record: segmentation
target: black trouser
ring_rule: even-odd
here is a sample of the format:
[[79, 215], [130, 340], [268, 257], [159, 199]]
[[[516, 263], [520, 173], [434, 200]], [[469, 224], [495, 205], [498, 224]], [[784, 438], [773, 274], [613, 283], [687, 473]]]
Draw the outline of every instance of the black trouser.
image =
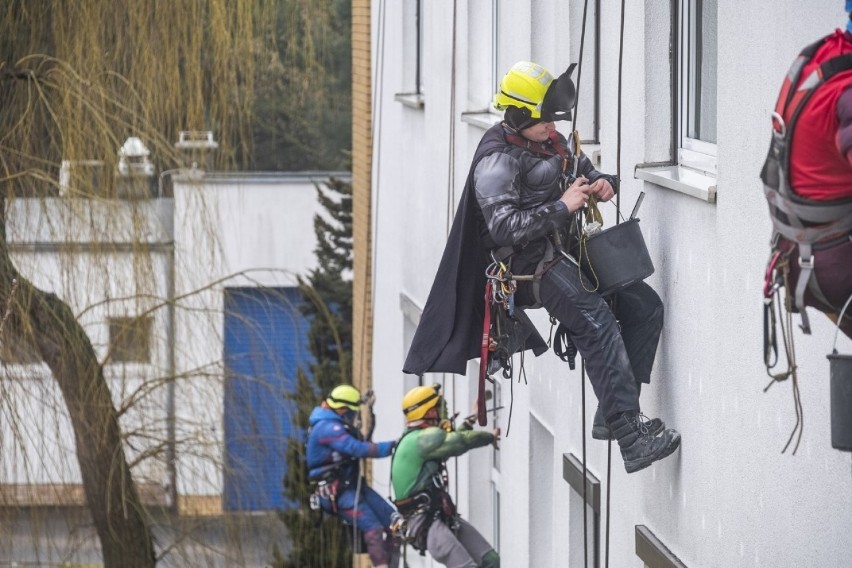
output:
[[[649, 381], [663, 322], [663, 305], [657, 293], [644, 282], [635, 283], [614, 294], [615, 315], [600, 294], [586, 290], [579, 279], [578, 267], [562, 259], [542, 276], [540, 288], [541, 303], [551, 315], [570, 330], [571, 337], [584, 361], [591, 384], [598, 399], [602, 414], [608, 421], [620, 412], [640, 410], [638, 383]], [[584, 278], [586, 288], [591, 288], [590, 283]]]

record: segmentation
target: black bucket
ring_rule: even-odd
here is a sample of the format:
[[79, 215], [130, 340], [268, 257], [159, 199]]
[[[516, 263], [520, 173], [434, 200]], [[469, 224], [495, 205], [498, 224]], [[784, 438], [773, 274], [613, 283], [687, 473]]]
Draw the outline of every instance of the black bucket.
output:
[[845, 304], [838, 318], [838, 326], [836, 331], [832, 353], [827, 356], [830, 366], [830, 391], [831, 431], [832, 447], [839, 450], [852, 452], [852, 355], [839, 354], [836, 349], [837, 333], [841, 322], [852, 297]]
[[603, 295], [611, 294], [626, 286], [646, 278], [655, 271], [640, 229], [638, 219], [632, 218], [626, 221], [596, 233], [587, 238], [581, 247], [575, 247], [572, 252], [581, 263], [584, 275], [591, 287], [597, 285], [596, 291]]

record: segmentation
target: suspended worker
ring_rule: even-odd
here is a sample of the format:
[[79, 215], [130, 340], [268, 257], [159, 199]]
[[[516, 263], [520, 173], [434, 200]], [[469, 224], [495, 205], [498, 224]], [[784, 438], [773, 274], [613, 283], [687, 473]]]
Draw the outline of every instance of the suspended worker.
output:
[[500, 568], [500, 556], [481, 534], [469, 523], [460, 517], [448, 491], [446, 460], [463, 454], [472, 449], [489, 445], [498, 446], [500, 432], [497, 428], [493, 432], [473, 431], [469, 422], [465, 422], [457, 430], [450, 425], [446, 404], [440, 393], [440, 385], [418, 386], [410, 390], [403, 399], [402, 406], [406, 421], [406, 429], [392, 457], [391, 480], [397, 507], [405, 520], [405, 536], [409, 543], [422, 554], [428, 552], [438, 562], [450, 568]]
[[535, 275], [533, 281], [519, 281], [512, 299], [516, 318], [524, 328], [522, 347], [540, 355], [547, 347], [521, 308], [543, 307], [566, 328], [582, 357], [599, 404], [592, 433], [597, 439], [617, 438], [628, 474], [640, 470], [673, 453], [680, 444], [680, 435], [658, 419], [649, 420], [640, 413], [639, 397], [641, 385], [649, 382], [663, 322], [663, 304], [651, 286], [640, 281], [614, 294], [615, 314], [602, 296], [580, 281], [579, 268], [558, 251], [570, 249], [577, 236], [568, 226], [592, 195], [599, 201], [610, 201], [618, 187], [617, 177], [598, 172], [584, 153], [573, 155], [574, 144], [556, 131], [554, 121], [570, 119], [577, 93], [571, 77], [573, 65], [556, 80], [543, 66], [530, 62], [518, 62], [505, 75], [494, 98], [494, 106], [504, 111], [504, 121], [487, 130], [476, 150], [445, 251], [404, 366], [406, 373], [442, 372], [465, 373], [467, 360], [479, 356], [483, 333], [483, 294], [486, 268], [492, 257], [501, 259], [515, 275]]
[[[787, 276], [787, 292], [792, 298], [793, 310], [801, 313], [803, 331], [810, 332], [805, 306], [811, 306], [825, 313], [836, 323], [840, 310], [852, 293], [852, 0], [846, 0], [844, 9], [851, 14], [844, 31], [839, 29], [803, 49], [786, 75], [772, 116], [773, 132], [769, 153], [761, 174], [774, 228], [766, 294], [772, 281]], [[839, 327], [852, 339], [852, 316], [848, 310]]]
[[365, 401], [356, 387], [344, 384], [334, 388], [318, 407], [314, 408], [309, 418], [310, 428], [307, 441], [306, 458], [309, 474], [309, 480], [317, 485], [316, 493], [323, 511], [337, 516], [360, 531], [373, 567], [398, 567], [399, 546], [392, 537], [391, 528], [396, 513], [393, 507], [367, 484], [360, 473], [360, 458], [381, 458], [391, 456], [396, 441], [372, 442], [366, 440], [357, 425], [360, 417], [360, 407]]

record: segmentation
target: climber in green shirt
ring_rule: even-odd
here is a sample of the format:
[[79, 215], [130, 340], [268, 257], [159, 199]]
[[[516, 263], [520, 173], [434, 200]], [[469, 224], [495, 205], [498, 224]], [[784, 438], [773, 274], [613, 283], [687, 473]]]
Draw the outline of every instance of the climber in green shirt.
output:
[[405, 537], [412, 546], [422, 553], [428, 551], [435, 560], [450, 568], [499, 568], [500, 562], [499, 555], [474, 527], [459, 516], [448, 491], [445, 462], [448, 458], [459, 456], [472, 449], [492, 444], [497, 449], [500, 435], [499, 428], [491, 432], [473, 431], [471, 423], [466, 421], [456, 430], [447, 418], [446, 404], [440, 393], [440, 385], [415, 387], [405, 395], [402, 406], [406, 417], [406, 430], [399, 442], [393, 455], [391, 481], [396, 498], [394, 502], [406, 521]]

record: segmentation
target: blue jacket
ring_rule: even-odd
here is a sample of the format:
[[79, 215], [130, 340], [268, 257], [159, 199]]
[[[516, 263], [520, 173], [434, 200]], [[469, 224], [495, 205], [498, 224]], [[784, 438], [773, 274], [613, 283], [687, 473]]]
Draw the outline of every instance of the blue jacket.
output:
[[396, 441], [388, 441], [375, 443], [363, 441], [360, 431], [349, 425], [334, 410], [321, 407], [315, 407], [309, 418], [310, 428], [307, 443], [306, 458], [310, 479], [318, 479], [322, 474], [339, 467], [340, 471], [339, 480], [352, 482], [356, 481], [359, 473], [358, 459], [370, 457], [388, 457], [392, 452]]

